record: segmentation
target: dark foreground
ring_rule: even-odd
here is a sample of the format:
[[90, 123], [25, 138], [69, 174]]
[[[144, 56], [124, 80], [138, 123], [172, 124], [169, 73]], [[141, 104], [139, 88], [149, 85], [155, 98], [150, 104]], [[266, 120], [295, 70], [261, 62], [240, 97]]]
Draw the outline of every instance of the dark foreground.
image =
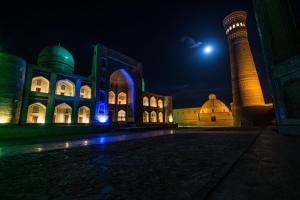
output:
[[[244, 130], [204, 131], [193, 129], [177, 131], [176, 134], [151, 138], [106, 144], [85, 146], [74, 148], [16, 155], [0, 158], [0, 199], [135, 199], [202, 199], [206, 198], [215, 199], [270, 199], [299, 199], [300, 195], [296, 188], [300, 186], [300, 162], [297, 153], [300, 149], [300, 138], [289, 138], [277, 135], [269, 129], [263, 131], [260, 136], [260, 130]], [[281, 146], [284, 142], [288, 146]]]

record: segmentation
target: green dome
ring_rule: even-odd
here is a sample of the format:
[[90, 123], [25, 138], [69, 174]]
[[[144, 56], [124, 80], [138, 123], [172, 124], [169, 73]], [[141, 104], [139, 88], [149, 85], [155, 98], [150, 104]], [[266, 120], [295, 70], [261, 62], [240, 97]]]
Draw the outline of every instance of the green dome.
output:
[[38, 65], [44, 67], [50, 68], [54, 71], [58, 72], [73, 73], [74, 71], [74, 67], [75, 63], [74, 59], [72, 55], [68, 50], [63, 47], [59, 45], [55, 45], [53, 46], [47, 47], [43, 49], [40, 53], [38, 57]]

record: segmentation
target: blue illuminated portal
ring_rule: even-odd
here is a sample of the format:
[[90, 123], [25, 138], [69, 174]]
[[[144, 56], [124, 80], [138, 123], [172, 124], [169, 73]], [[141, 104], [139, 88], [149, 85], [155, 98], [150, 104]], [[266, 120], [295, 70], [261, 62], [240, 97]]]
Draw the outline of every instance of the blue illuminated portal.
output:
[[[104, 95], [105, 97], [105, 101], [104, 102], [100, 101], [97, 101], [96, 106], [96, 113], [97, 113], [95, 118], [98, 123], [104, 124], [108, 122], [109, 121], [108, 106], [108, 94], [105, 93]], [[125, 78], [129, 86], [129, 90], [131, 102], [127, 102], [130, 104], [131, 113], [133, 116], [134, 119], [135, 109], [135, 83], [130, 74], [124, 69], [120, 69], [116, 71], [119, 71]], [[102, 92], [100, 92], [100, 97], [102, 94]]]

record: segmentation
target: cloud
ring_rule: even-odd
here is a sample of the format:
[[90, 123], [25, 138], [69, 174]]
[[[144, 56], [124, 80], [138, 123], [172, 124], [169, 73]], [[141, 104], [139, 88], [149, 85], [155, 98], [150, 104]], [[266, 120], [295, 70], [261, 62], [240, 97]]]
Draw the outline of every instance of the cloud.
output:
[[189, 47], [190, 48], [195, 48], [203, 44], [201, 41], [198, 41], [198, 42], [191, 37], [187, 36], [185, 36], [181, 38], [181, 42], [186, 43]]

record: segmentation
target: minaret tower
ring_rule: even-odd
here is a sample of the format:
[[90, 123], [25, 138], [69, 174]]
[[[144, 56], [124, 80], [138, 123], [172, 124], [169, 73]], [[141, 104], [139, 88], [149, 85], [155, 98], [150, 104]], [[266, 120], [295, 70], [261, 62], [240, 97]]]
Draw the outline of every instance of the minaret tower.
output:
[[232, 13], [225, 17], [223, 21], [223, 25], [225, 29], [228, 41], [230, 58], [231, 70], [232, 87], [233, 103], [233, 112], [235, 120], [235, 125], [240, 125], [245, 121], [249, 120], [245, 115], [245, 108], [248, 109], [252, 107], [258, 106], [265, 105], [264, 99], [260, 83], [251, 51], [248, 39], [247, 27], [246, 26], [247, 13], [244, 11], [237, 11]]

